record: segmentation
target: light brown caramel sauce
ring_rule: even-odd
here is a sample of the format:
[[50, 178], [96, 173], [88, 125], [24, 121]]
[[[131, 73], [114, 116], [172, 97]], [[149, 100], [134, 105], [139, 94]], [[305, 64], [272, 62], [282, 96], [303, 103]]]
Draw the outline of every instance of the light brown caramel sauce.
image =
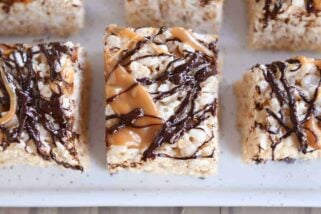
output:
[[314, 116], [310, 116], [312, 117], [305, 123], [305, 127], [307, 128], [306, 133], [309, 146], [310, 146], [315, 149], [321, 149], [321, 141], [320, 143], [321, 135], [321, 130], [320, 123]]
[[[136, 128], [126, 127], [121, 129], [115, 134], [106, 136], [110, 145], [125, 145], [129, 147], [136, 148], [145, 148], [152, 143], [162, 125], [162, 120], [155, 118], [143, 117], [135, 121], [135, 125], [142, 126], [149, 126], [145, 128]], [[159, 117], [159, 114], [155, 104], [149, 93], [147, 92], [143, 86], [137, 84], [133, 89], [116, 97], [116, 99], [110, 104], [112, 108], [116, 114], [126, 114], [132, 111], [137, 108], [143, 109], [145, 115], [150, 115], [154, 116]], [[137, 82], [135, 80], [120, 64], [110, 75], [109, 80], [106, 86], [106, 90], [107, 98], [114, 96], [127, 89]], [[160, 124], [158, 125], [150, 126], [151, 124]]]
[[295, 57], [300, 61], [301, 64], [311, 63], [314, 63], [314, 60], [313, 59], [302, 56], [297, 56], [299, 57]]
[[[107, 49], [105, 53], [106, 55], [105, 63], [106, 69], [107, 83], [105, 88], [105, 92], [107, 96], [107, 99], [121, 93], [137, 82], [126, 69], [120, 65], [117, 65], [119, 55], [123, 50], [130, 49], [136, 45], [140, 41], [146, 39], [128, 28], [121, 28], [115, 25], [108, 27], [108, 31], [121, 37], [129, 39], [128, 43], [116, 53], [112, 55]], [[136, 121], [134, 125], [145, 126], [149, 126], [145, 128], [137, 128], [125, 127], [121, 129], [116, 133], [111, 135], [107, 134], [107, 140], [109, 145], [127, 146], [133, 148], [145, 149], [151, 144], [162, 126], [163, 121], [159, 119], [147, 117], [143, 117]], [[143, 109], [145, 115], [151, 115], [159, 118], [160, 115], [152, 98], [146, 89], [138, 83], [134, 88], [125, 93], [123, 93], [115, 98], [110, 104], [113, 110], [117, 114], [126, 114], [137, 108]], [[189, 45], [196, 50], [203, 52], [208, 55], [212, 56], [214, 54], [195, 39], [191, 33], [182, 28], [171, 28], [171, 32], [174, 37]], [[158, 54], [165, 53], [163, 49], [159, 48], [156, 44], [149, 42], [149, 43]], [[151, 124], [160, 124], [151, 126]], [[116, 65], [116, 69], [112, 70]]]
[[[132, 47], [140, 41], [144, 40], [144, 37], [140, 36], [136, 33], [128, 29], [115, 26], [110, 26], [108, 30], [113, 33], [123, 38], [128, 38], [129, 40], [128, 44], [113, 55], [106, 53], [107, 57], [106, 62], [106, 67], [109, 72], [107, 72], [107, 76], [109, 76], [106, 86], [106, 91], [107, 99], [124, 91], [136, 83], [135, 79], [119, 64], [115, 70], [111, 71], [110, 69], [117, 65], [117, 59], [120, 53], [124, 50]], [[127, 127], [123, 128], [113, 135], [107, 135], [108, 144], [113, 145], [125, 145], [132, 148], [144, 149], [150, 145], [162, 126], [163, 121], [159, 119], [147, 117], [143, 117], [135, 121], [135, 125], [142, 126], [148, 126], [145, 128], [135, 128]], [[160, 117], [159, 113], [152, 98], [143, 86], [137, 84], [133, 89], [118, 96], [111, 104], [113, 111], [117, 114], [125, 114], [130, 112], [137, 108], [143, 108], [144, 114], [153, 116]], [[161, 50], [156, 45], [152, 45], [157, 52]], [[153, 125], [158, 124], [160, 125]]]
[[321, 0], [314, 0], [314, 5], [315, 9], [320, 10], [321, 10]]
[[[112, 55], [106, 50], [106, 68], [108, 77], [105, 92], [107, 96], [107, 99], [124, 91], [134, 84], [138, 84], [133, 89], [116, 97], [110, 104], [113, 110], [117, 114], [126, 114], [137, 108], [143, 109], [144, 114], [160, 118], [158, 110], [152, 98], [143, 86], [136, 83], [136, 81], [126, 69], [120, 65], [117, 65], [117, 58], [122, 51], [133, 46], [138, 42], [144, 40], [144, 37], [142, 37], [130, 30], [125, 28], [120, 28], [116, 26], [111, 26], [108, 30], [113, 33], [130, 40], [126, 47], [120, 49], [116, 54]], [[145, 126], [145, 128], [137, 128], [125, 127], [119, 130], [117, 133], [107, 136], [108, 144], [111, 145], [123, 145], [134, 148], [144, 149], [150, 145], [162, 126], [163, 121], [157, 118], [143, 117], [134, 122], [136, 126]], [[111, 69], [117, 66], [115, 70]]]
[[196, 50], [204, 53], [209, 56], [213, 56], [213, 54], [209, 49], [199, 42], [197, 40], [190, 32], [183, 28], [179, 27], [174, 27], [170, 30], [173, 37], [178, 39], [184, 43], [189, 45]]
[[9, 96], [10, 102], [10, 107], [9, 111], [5, 112], [4, 112], [3, 116], [0, 117], [0, 125], [3, 125], [11, 121], [11, 120], [14, 116], [16, 112], [17, 104], [17, 97], [15, 93], [13, 88], [10, 85], [6, 77], [5, 72], [2, 66], [0, 66], [0, 72], [1, 78], [4, 84], [6, 90]]
[[300, 56], [296, 57], [300, 62], [302, 65], [307, 64], [315, 64], [315, 66], [317, 66], [320, 70], [321, 68], [321, 60], [317, 59], [309, 58], [303, 56]]
[[13, 50], [13, 48], [12, 47], [8, 45], [0, 44], [0, 50], [1, 54], [7, 56], [11, 54]]

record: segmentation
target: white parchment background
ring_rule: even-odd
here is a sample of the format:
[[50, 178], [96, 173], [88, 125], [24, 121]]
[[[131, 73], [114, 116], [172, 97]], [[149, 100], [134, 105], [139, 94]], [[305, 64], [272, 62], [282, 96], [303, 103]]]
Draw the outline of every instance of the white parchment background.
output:
[[[221, 151], [218, 175], [204, 180], [190, 177], [160, 176], [162, 175], [122, 173], [111, 177], [105, 169], [104, 116], [103, 38], [104, 30], [107, 25], [112, 23], [123, 24], [124, 9], [121, 0], [87, 0], [87, 19], [86, 28], [78, 35], [62, 40], [70, 40], [81, 43], [87, 50], [93, 73], [93, 83], [91, 103], [90, 132], [91, 164], [90, 170], [83, 173], [68, 171], [62, 171], [55, 168], [43, 169], [21, 166], [0, 170], [0, 206], [88, 206], [101, 205], [164, 206], [208, 206], [212, 205], [231, 206], [235, 205], [246, 206], [256, 205], [277, 206], [286, 205], [291, 206], [321, 206], [321, 161], [299, 162], [290, 165], [282, 163], [277, 163], [257, 166], [244, 164], [241, 160], [241, 149], [239, 141], [239, 135], [236, 129], [236, 105], [233, 90], [233, 83], [240, 78], [245, 71], [256, 63], [267, 63], [273, 60], [284, 59], [300, 53], [251, 51], [247, 48], [246, 37], [247, 28], [245, 2], [238, 0], [226, 0], [223, 29], [221, 35], [221, 53], [224, 60], [223, 71], [224, 79], [221, 86], [221, 137], [220, 141]], [[33, 42], [42, 39], [46, 41], [58, 40], [53, 38], [0, 38], [0, 42]], [[308, 56], [321, 57], [316, 53], [307, 53]]]

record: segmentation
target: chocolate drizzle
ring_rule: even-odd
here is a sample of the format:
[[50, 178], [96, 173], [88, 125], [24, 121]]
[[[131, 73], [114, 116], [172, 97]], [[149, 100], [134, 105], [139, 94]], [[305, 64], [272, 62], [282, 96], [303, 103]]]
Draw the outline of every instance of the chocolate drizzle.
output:
[[264, 23], [264, 27], [267, 27], [268, 23], [268, 22], [271, 18], [272, 20], [276, 19], [277, 15], [282, 12], [281, 11], [281, 10], [283, 2], [282, 1], [284, 0], [278, 0], [274, 3], [272, 3], [272, 0], [265, 0], [265, 4], [263, 9], [264, 11], [264, 17], [263, 19]]
[[[163, 122], [160, 129], [152, 143], [144, 152], [142, 159], [144, 161], [158, 157], [164, 157], [182, 160], [201, 158], [212, 158], [214, 153], [207, 156], [202, 156], [198, 154], [200, 150], [214, 138], [214, 134], [206, 141], [200, 145], [192, 155], [187, 157], [173, 156], [156, 152], [163, 144], [174, 144], [187, 132], [193, 129], [199, 129], [200, 124], [211, 117], [216, 116], [217, 110], [217, 98], [213, 102], [206, 105], [201, 109], [196, 110], [195, 103], [199, 97], [202, 89], [200, 85], [210, 77], [218, 74], [216, 60], [217, 48], [216, 41], [206, 46], [215, 56], [209, 56], [204, 53], [199, 51], [193, 52], [187, 52], [176, 54], [148, 54], [132, 59], [132, 56], [140, 51], [147, 43], [162, 44], [177, 42], [183, 42], [176, 38], [169, 39], [162, 42], [156, 37], [169, 29], [163, 27], [155, 35], [147, 37], [137, 43], [129, 50], [125, 50], [114, 69], [119, 65], [126, 67], [133, 61], [148, 58], [168, 57], [171, 61], [167, 65], [163, 72], [152, 78], [147, 77], [136, 80], [138, 84], [145, 86], [156, 84], [160, 85], [165, 82], [169, 82], [173, 85], [168, 91], [156, 92], [151, 94], [155, 103], [160, 102], [164, 99], [175, 94], [183, 92], [184, 95], [178, 98], [180, 102], [174, 114], [169, 117], [168, 120]], [[143, 117], [151, 117], [147, 115], [140, 109], [136, 109], [124, 115], [114, 114], [106, 117], [106, 121], [117, 119], [118, 121], [115, 125], [106, 128], [108, 134], [115, 133], [123, 127], [142, 128], [146, 128], [146, 126], [142, 127], [135, 126], [135, 121]], [[125, 90], [107, 99], [105, 103], [110, 104], [116, 97], [128, 92], [136, 86], [135, 84]], [[106, 81], [107, 83], [111, 75], [107, 75]], [[147, 126], [161, 125], [159, 124], [150, 124]]]
[[[261, 1], [265, 1], [263, 8], [264, 12], [264, 17], [263, 15], [262, 22], [264, 23], [264, 27], [265, 29], [268, 25], [269, 20], [276, 20], [278, 15], [284, 12], [285, 11], [282, 7], [284, 3], [284, 0], [256, 0], [257, 3]], [[305, 7], [306, 10], [309, 15], [312, 14], [314, 14], [320, 12], [320, 11], [315, 5], [315, 4], [314, 0], [306, 0]]]
[[[72, 56], [74, 50], [61, 43], [52, 43], [48, 44], [39, 45], [38, 48], [32, 48], [21, 45], [9, 46], [4, 46], [10, 51], [9, 55], [5, 50], [0, 49], [0, 58], [3, 62], [3, 67], [10, 84], [14, 86], [18, 104], [16, 110], [17, 122], [17, 126], [10, 127], [9, 125], [0, 126], [2, 137], [0, 144], [0, 150], [4, 151], [13, 143], [25, 142], [32, 141], [37, 149], [37, 153], [45, 160], [49, 161], [52, 160], [65, 167], [83, 171], [83, 167], [78, 164], [71, 164], [60, 160], [55, 151], [58, 142], [63, 145], [66, 151], [79, 163], [75, 147], [74, 142], [78, 138], [78, 134], [73, 132], [73, 127], [72, 118], [66, 116], [63, 111], [60, 99], [63, 94], [63, 90], [56, 85], [60, 90], [52, 92], [51, 98], [46, 98], [41, 95], [38, 83], [43, 81], [47, 84], [57, 81], [62, 81], [61, 73], [58, 67], [60, 64], [60, 59], [62, 55]], [[34, 70], [34, 60], [41, 60], [36, 58], [40, 55], [44, 56], [49, 66], [50, 77], [40, 77], [40, 71]], [[1, 99], [1, 106], [6, 109], [9, 104], [9, 99], [2, 80], [0, 83], [0, 89], [4, 96]], [[41, 134], [38, 127], [41, 126], [49, 133], [50, 141], [45, 144], [41, 138]], [[25, 151], [28, 150], [26, 145]]]
[[[309, 149], [310, 143], [306, 134], [311, 133], [318, 140], [316, 135], [313, 130], [306, 126], [306, 124], [310, 119], [315, 118], [319, 121], [321, 121], [319, 116], [315, 111], [315, 103], [317, 99], [319, 89], [321, 85], [321, 77], [318, 83], [311, 98], [303, 95], [299, 88], [294, 85], [291, 85], [286, 77], [286, 72], [298, 72], [302, 65], [300, 61], [296, 59], [292, 59], [284, 62], [274, 62], [266, 66], [266, 70], [258, 66], [254, 68], [260, 69], [269, 85], [272, 91], [270, 96], [274, 95], [280, 105], [281, 111], [275, 112], [268, 107], [263, 109], [268, 115], [275, 119], [280, 126], [277, 131], [270, 130], [269, 125], [260, 124], [256, 120], [254, 126], [263, 130], [269, 133], [269, 137], [272, 143], [271, 145], [272, 153], [272, 160], [275, 159], [274, 153], [278, 145], [285, 139], [293, 135], [294, 134], [299, 142], [298, 151], [304, 154], [310, 153], [314, 151], [314, 149]], [[307, 105], [307, 109], [303, 119], [298, 117], [297, 100], [294, 93], [298, 93], [303, 102]], [[288, 65], [294, 66], [296, 68], [291, 70]], [[319, 75], [321, 76], [321, 70], [318, 68]], [[285, 119], [287, 113], [289, 120]], [[284, 109], [288, 109], [286, 114]], [[281, 136], [277, 136], [281, 133]]]

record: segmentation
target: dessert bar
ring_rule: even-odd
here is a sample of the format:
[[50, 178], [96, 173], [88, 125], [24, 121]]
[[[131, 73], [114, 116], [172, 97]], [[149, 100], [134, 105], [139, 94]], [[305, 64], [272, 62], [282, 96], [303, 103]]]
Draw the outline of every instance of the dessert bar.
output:
[[90, 79], [83, 48], [70, 42], [56, 43], [42, 44], [31, 46], [23, 44], [9, 45], [0, 43], [0, 166], [5, 166], [17, 164], [29, 164], [37, 166], [43, 166], [56, 165], [82, 171], [87, 164], [87, 140], [88, 90]]
[[260, 49], [264, 48], [273, 49], [300, 50], [321, 50], [321, 0], [248, 0], [249, 28], [249, 40], [251, 48]]
[[173, 0], [126, 0], [126, 15], [128, 24], [134, 27], [144, 27], [151, 26], [155, 27], [168, 26], [180, 26], [193, 29], [198, 31], [213, 32], [218, 32], [222, 18], [223, 0]]
[[124, 28], [112, 25], [106, 29], [105, 45], [106, 111], [106, 130], [107, 160], [109, 171], [113, 173], [126, 169], [137, 171], [149, 171], [159, 173], [171, 173], [183, 175], [207, 176], [215, 173], [217, 165], [218, 145], [218, 86], [220, 73], [218, 63], [217, 36], [198, 34], [180, 27], [166, 28]]
[[28, 35], [37, 35], [52, 34], [62, 36], [66, 36], [76, 32], [84, 26], [84, 5], [83, 0], [0, 0], [0, 35], [19, 35], [23, 36]]
[[321, 60], [302, 57], [297, 57], [282, 61], [278, 61], [265, 65], [260, 64], [255, 66], [247, 72], [242, 81], [238, 82], [235, 89], [239, 104], [239, 109], [238, 122], [242, 137], [244, 159], [247, 162], [284, 161], [290, 162], [297, 159], [312, 159], [321, 157]]

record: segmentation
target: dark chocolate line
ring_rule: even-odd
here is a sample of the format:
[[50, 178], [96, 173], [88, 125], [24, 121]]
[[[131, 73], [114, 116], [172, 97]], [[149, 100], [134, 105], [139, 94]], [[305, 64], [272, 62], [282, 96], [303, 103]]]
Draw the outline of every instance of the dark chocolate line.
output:
[[[130, 127], [139, 129], [140, 128], [145, 128], [153, 126], [162, 125], [163, 120], [160, 118], [156, 117], [152, 115], [145, 114], [143, 109], [141, 108], [137, 108], [132, 111], [126, 114], [115, 114], [107, 116], [106, 117], [106, 121], [116, 119], [118, 120], [118, 123], [109, 128], [106, 128], [106, 131], [110, 134], [114, 134], [118, 132], [121, 129], [125, 127]], [[135, 125], [135, 122], [140, 119], [145, 117], [157, 119], [157, 120], [161, 121], [159, 123], [155, 123], [149, 124], [143, 126]]]

